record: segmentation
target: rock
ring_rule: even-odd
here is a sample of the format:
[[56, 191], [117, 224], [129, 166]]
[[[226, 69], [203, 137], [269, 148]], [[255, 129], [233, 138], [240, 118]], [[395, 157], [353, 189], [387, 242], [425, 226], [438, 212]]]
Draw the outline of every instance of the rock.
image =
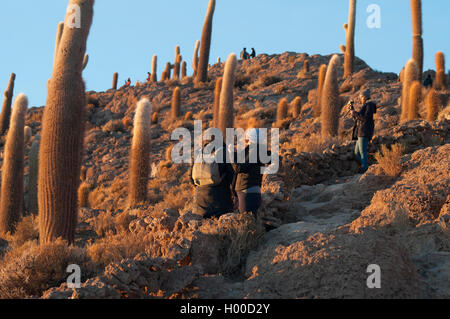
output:
[[[286, 299], [305, 298], [417, 298], [421, 296], [418, 277], [405, 249], [391, 238], [384, 235], [369, 231], [359, 235], [335, 233], [327, 234], [318, 233], [305, 240], [296, 242], [288, 246], [271, 246], [262, 249], [251, 255], [247, 262], [246, 275], [248, 279], [244, 284], [245, 298], [281, 298]], [[369, 289], [366, 283], [369, 275], [366, 273], [367, 267], [372, 264], [378, 264], [381, 268], [381, 289]]]

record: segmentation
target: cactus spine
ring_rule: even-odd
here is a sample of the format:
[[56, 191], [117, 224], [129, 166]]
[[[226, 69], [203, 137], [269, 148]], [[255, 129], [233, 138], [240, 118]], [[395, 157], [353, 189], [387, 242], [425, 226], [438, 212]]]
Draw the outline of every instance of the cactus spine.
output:
[[407, 63], [404, 70], [402, 78], [402, 93], [401, 102], [402, 100], [400, 122], [404, 122], [408, 120], [409, 97], [410, 93], [410, 89], [413, 82], [419, 80], [417, 65], [416, 61], [414, 59], [410, 59]]
[[180, 98], [181, 100], [180, 88], [178, 87], [176, 87], [173, 92], [172, 98], [171, 111], [172, 115], [172, 119], [175, 120], [180, 117]]
[[419, 105], [421, 98], [422, 89], [421, 84], [419, 81], [415, 81], [411, 84], [410, 89], [410, 91], [408, 101], [409, 105], [408, 106], [408, 121], [410, 121], [418, 119], [419, 115], [418, 113]]
[[33, 214], [38, 214], [38, 195], [37, 191], [38, 181], [38, 172], [39, 158], [40, 136], [35, 134], [31, 147], [29, 157], [29, 166], [28, 189], [28, 203], [27, 207], [28, 213]]
[[326, 73], [321, 100], [322, 138], [330, 137], [334, 137], [338, 135], [339, 123], [339, 116], [341, 108], [340, 103], [338, 80], [337, 70], [339, 61], [339, 55], [334, 55], [331, 59]]
[[214, 94], [214, 99], [213, 118], [213, 127], [218, 129], [219, 121], [220, 99], [220, 97], [223, 83], [223, 79], [224, 78], [221, 77], [217, 78], [216, 83]]
[[200, 55], [198, 64], [197, 75], [197, 82], [206, 82], [208, 79], [208, 71], [210, 51], [211, 39], [213, 19], [216, 1], [214, 0], [210, 0], [204, 24], [201, 41]]
[[118, 80], [119, 75], [116, 71], [113, 75], [113, 83], [112, 88], [113, 90], [117, 90]]
[[197, 74], [198, 65], [199, 57], [198, 55], [200, 46], [200, 42], [201, 41], [197, 40], [195, 45], [193, 57], [193, 61], [192, 65], [193, 71], [193, 76], [195, 77]]
[[422, 25], [422, 7], [421, 0], [410, 0], [412, 15], [413, 42], [413, 58], [417, 64], [418, 77], [419, 76], [418, 80], [422, 80], [423, 66], [423, 59], [424, 55], [423, 50]]
[[157, 55], [153, 55], [152, 61], [151, 76], [151, 81], [152, 83], [156, 83], [157, 81]]
[[23, 201], [23, 187], [24, 157], [24, 135], [25, 117], [28, 105], [28, 99], [24, 94], [20, 94], [15, 101], [12, 113], [10, 127], [7, 137], [4, 155], [4, 160], [2, 168], [2, 177], [0, 207], [0, 234], [9, 232], [13, 233], [15, 229], [16, 224], [21, 216]]
[[354, 41], [355, 33], [356, 11], [356, 0], [350, 0], [349, 7], [349, 18], [348, 25], [346, 31], [346, 44], [344, 56], [345, 57], [344, 66], [344, 77], [348, 77], [352, 74], [354, 70], [355, 48]]
[[0, 116], [0, 136], [3, 136], [9, 128], [11, 112], [11, 107], [14, 89], [15, 80], [16, 76], [14, 73], [11, 73], [9, 81], [8, 86], [4, 93], [4, 98], [1, 115]]
[[94, 0], [69, 0], [69, 6], [75, 5], [79, 7], [82, 18], [80, 28], [73, 28], [65, 27], [60, 42], [51, 79], [49, 83], [47, 101], [42, 124], [42, 137], [39, 158], [38, 198], [39, 210], [39, 228], [40, 240], [42, 244], [50, 242], [60, 237], [70, 244], [74, 241], [78, 207], [77, 192], [80, 180], [80, 172], [84, 133], [84, 118], [86, 102], [85, 86], [82, 77], [82, 64], [86, 48], [86, 44], [93, 17]]
[[427, 121], [432, 122], [436, 120], [442, 103], [441, 102], [440, 98], [436, 90], [435, 89], [431, 89], [427, 95], [425, 103], [426, 104], [427, 114]]
[[316, 104], [314, 105], [313, 112], [315, 118], [317, 118], [321, 116], [321, 104], [323, 88], [327, 70], [327, 66], [324, 64], [322, 64], [319, 69], [318, 83], [317, 98]]
[[443, 52], [437, 52], [435, 57], [436, 67], [436, 71], [435, 86], [434, 84], [435, 89], [440, 90], [446, 90], [447, 88], [447, 77], [445, 73], [445, 57]]
[[222, 87], [220, 95], [219, 122], [218, 128], [222, 131], [225, 142], [226, 140], [226, 128], [234, 128], [234, 110], [233, 101], [234, 97], [233, 93], [235, 81], [235, 74], [237, 66], [237, 60], [236, 55], [233, 53], [229, 55], [229, 56], [226, 62], [224, 72], [222, 83]]
[[134, 206], [147, 200], [147, 191], [148, 179], [150, 171], [150, 152], [151, 146], [150, 142], [151, 134], [151, 120], [152, 108], [150, 102], [146, 99], [141, 99], [138, 103], [134, 120], [133, 138], [132, 143], [130, 163], [129, 196], [129, 202], [130, 206]]

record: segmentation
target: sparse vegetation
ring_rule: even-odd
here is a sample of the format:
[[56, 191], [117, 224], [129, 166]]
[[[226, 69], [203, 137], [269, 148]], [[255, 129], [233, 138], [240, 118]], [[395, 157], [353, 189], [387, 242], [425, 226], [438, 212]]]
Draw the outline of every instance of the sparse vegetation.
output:
[[375, 156], [376, 161], [378, 162], [385, 173], [389, 176], [395, 177], [399, 175], [402, 171], [403, 167], [402, 162], [402, 157], [405, 151], [405, 147], [400, 144], [393, 144], [390, 149], [385, 145], [381, 145], [381, 150], [376, 153]]

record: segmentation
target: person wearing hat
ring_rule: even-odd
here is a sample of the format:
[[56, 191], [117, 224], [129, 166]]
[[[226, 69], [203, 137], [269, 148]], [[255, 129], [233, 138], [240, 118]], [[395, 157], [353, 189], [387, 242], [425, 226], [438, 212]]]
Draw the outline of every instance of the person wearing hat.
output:
[[357, 131], [358, 135], [358, 138], [355, 149], [355, 154], [362, 166], [361, 169], [361, 173], [365, 173], [368, 169], [369, 166], [368, 161], [368, 147], [369, 143], [372, 139], [374, 134], [374, 115], [377, 111], [377, 107], [375, 103], [371, 101], [371, 97], [370, 90], [366, 90], [360, 93], [360, 101], [362, 106], [359, 112], [355, 110], [352, 103], [349, 104], [351, 109], [352, 114], [355, 119], [358, 123], [358, 127]]
[[239, 204], [239, 213], [250, 212], [257, 218], [257, 212], [262, 203], [261, 187], [262, 183], [262, 177], [261, 168], [265, 165], [261, 162], [259, 153], [260, 143], [260, 131], [256, 128], [251, 128], [246, 131], [245, 142], [245, 163], [238, 163], [239, 156], [235, 152], [235, 178], [233, 182], [233, 189], [236, 193]]

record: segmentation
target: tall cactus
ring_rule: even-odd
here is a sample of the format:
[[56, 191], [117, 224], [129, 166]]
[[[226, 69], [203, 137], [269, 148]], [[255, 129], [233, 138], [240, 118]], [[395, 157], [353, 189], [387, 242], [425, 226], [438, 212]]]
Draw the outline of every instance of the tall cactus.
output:
[[436, 69], [436, 75], [434, 87], [438, 90], [446, 90], [447, 88], [447, 77], [445, 73], [445, 56], [443, 52], [437, 52], [435, 57]]
[[[61, 39], [53, 68], [52, 76], [48, 86], [48, 96], [42, 124], [42, 136], [39, 157], [38, 201], [39, 207], [39, 230], [41, 243], [48, 243], [60, 237], [70, 243], [74, 242], [78, 206], [77, 199], [83, 146], [86, 100], [85, 87], [82, 77], [82, 64], [86, 49], [86, 44], [93, 18], [93, 12], [94, 0], [69, 0], [69, 6], [79, 6], [81, 16], [81, 28], [72, 28], [65, 26]], [[66, 18], [71, 18], [69, 11]]]
[[146, 201], [147, 197], [147, 189], [150, 170], [150, 156], [151, 146], [150, 142], [151, 134], [151, 126], [152, 108], [150, 102], [146, 99], [142, 99], [138, 103], [134, 120], [133, 138], [132, 143], [130, 162], [129, 191], [129, 205], [134, 206]]
[[331, 59], [329, 65], [327, 69], [321, 100], [321, 115], [322, 127], [321, 129], [323, 138], [334, 137], [338, 135], [339, 125], [339, 116], [341, 108], [340, 101], [338, 80], [338, 76], [337, 71], [339, 64], [339, 55], [334, 55]]
[[416, 120], [419, 116], [418, 112], [419, 110], [419, 106], [422, 96], [421, 97], [422, 91], [422, 87], [420, 82], [419, 81], [415, 81], [411, 84], [410, 89], [408, 101], [408, 121]]
[[213, 118], [213, 127], [218, 129], [219, 121], [220, 99], [221, 91], [222, 89], [223, 79], [224, 78], [221, 77], [217, 78], [215, 87], [214, 96]]
[[29, 165], [28, 188], [28, 200], [27, 209], [28, 213], [33, 214], [33, 215], [38, 213], [38, 191], [37, 193], [38, 185], [38, 172], [39, 158], [40, 136], [36, 134], [33, 138], [32, 146], [31, 147], [29, 157]]
[[112, 88], [113, 90], [117, 90], [118, 83], [118, 79], [119, 75], [116, 71], [113, 75], [113, 81]]
[[237, 65], [237, 60], [236, 55], [233, 53], [229, 55], [229, 56], [226, 62], [224, 72], [222, 83], [222, 87], [220, 97], [219, 119], [219, 123], [218, 127], [222, 132], [226, 142], [226, 128], [234, 128], [234, 104], [233, 106], [234, 95], [233, 93], [235, 81], [235, 76]]
[[277, 127], [281, 127], [281, 126], [284, 120], [285, 121], [288, 115], [288, 102], [286, 98], [282, 98], [279, 102], [278, 104], [276, 118], [276, 123]]
[[354, 43], [355, 34], [356, 12], [356, 0], [350, 0], [349, 7], [349, 19], [348, 24], [346, 30], [346, 44], [344, 56], [345, 57], [344, 66], [344, 77], [350, 76], [354, 71], [355, 47]]
[[315, 118], [319, 118], [321, 115], [321, 104], [323, 88], [325, 80], [327, 69], [327, 65], [323, 64], [322, 64], [319, 69], [318, 83], [317, 98], [316, 104], [314, 105], [313, 110], [313, 114]]
[[442, 104], [439, 95], [435, 89], [431, 89], [427, 95], [425, 102], [427, 110], [427, 121], [432, 122], [436, 120], [438, 116], [439, 111]]
[[153, 55], [152, 61], [151, 76], [151, 81], [152, 83], [156, 83], [157, 81], [157, 55]]
[[174, 67], [173, 75], [173, 79], [178, 80], [180, 79], [181, 64], [182, 60], [182, 56], [180, 55], [178, 55], [175, 60]]
[[15, 80], [16, 76], [14, 73], [11, 73], [9, 81], [8, 86], [4, 93], [4, 98], [1, 115], [0, 116], [0, 136], [3, 136], [9, 128], [11, 112], [11, 107], [14, 89]]
[[180, 88], [178, 87], [176, 87], [173, 92], [172, 98], [171, 111], [172, 115], [172, 119], [175, 120], [179, 118], [180, 114], [180, 103], [181, 97]]
[[418, 69], [416, 61], [414, 59], [410, 59], [407, 63], [404, 70], [402, 78], [402, 85], [401, 110], [400, 123], [404, 122], [408, 120], [409, 98], [410, 94], [410, 90], [411, 86], [414, 81], [418, 81], [419, 79]]
[[419, 78], [417, 79], [421, 80], [423, 71], [423, 62], [424, 56], [423, 49], [422, 26], [422, 7], [421, 0], [410, 0], [412, 16], [413, 41], [413, 59], [416, 61]]
[[201, 41], [200, 55], [199, 60], [197, 72], [197, 82], [206, 82], [208, 79], [208, 71], [210, 51], [211, 39], [213, 21], [213, 17], [215, 8], [216, 0], [210, 0], [204, 24]]
[[183, 61], [181, 67], [181, 77], [182, 79], [186, 77], [187, 75], [187, 65], [186, 61]]
[[20, 94], [15, 100], [10, 123], [10, 129], [8, 133], [5, 147], [4, 160], [2, 168], [2, 177], [0, 207], [0, 234], [9, 232], [13, 233], [15, 229], [16, 224], [21, 217], [23, 201], [23, 187], [24, 157], [24, 135], [25, 117], [28, 105], [28, 99], [24, 94]]
[[300, 116], [302, 107], [302, 102], [301, 97], [297, 97], [291, 102], [292, 114], [293, 118], [296, 119]]
[[199, 55], [200, 42], [201, 41], [197, 40], [195, 45], [192, 63], [193, 72], [193, 76], [196, 77], [197, 73], [199, 58], [198, 53]]

